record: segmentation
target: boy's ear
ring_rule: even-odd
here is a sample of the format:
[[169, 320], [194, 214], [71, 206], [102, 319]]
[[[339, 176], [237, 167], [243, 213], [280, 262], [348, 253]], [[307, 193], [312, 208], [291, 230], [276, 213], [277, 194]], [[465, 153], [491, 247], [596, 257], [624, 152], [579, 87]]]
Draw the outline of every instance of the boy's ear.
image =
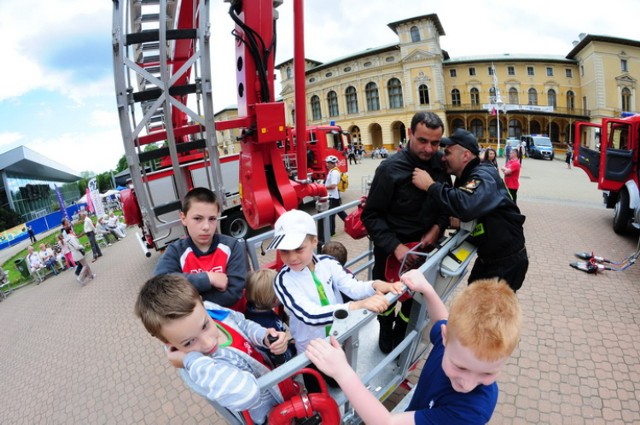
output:
[[445, 346], [446, 348], [447, 342], [447, 326], [446, 324], [442, 324], [441, 327], [441, 331], [443, 342], [443, 346]]
[[183, 225], [186, 226], [185, 219], [186, 221], [186, 214], [185, 216], [184, 212], [180, 211], [179, 214], [180, 219]]

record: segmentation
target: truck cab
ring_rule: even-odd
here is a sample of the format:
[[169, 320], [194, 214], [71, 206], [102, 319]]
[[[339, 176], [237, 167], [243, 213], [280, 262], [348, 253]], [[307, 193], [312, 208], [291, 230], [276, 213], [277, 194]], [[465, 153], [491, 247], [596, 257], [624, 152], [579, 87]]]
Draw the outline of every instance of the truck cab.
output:
[[606, 208], [614, 208], [613, 228], [616, 233], [625, 233], [631, 225], [636, 228], [640, 228], [639, 160], [638, 147], [640, 136], [640, 115], [623, 118], [604, 118], [601, 124], [584, 122], [576, 122], [574, 149], [574, 164], [585, 171], [591, 181], [598, 183], [598, 189], [603, 190], [603, 198]]

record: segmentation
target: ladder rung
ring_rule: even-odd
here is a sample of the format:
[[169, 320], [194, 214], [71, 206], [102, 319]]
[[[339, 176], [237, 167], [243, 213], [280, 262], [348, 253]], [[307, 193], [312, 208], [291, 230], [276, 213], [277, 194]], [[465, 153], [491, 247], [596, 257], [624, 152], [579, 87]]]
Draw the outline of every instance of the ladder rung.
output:
[[[169, 156], [170, 152], [168, 147], [164, 147], [153, 150], [139, 153], [138, 156], [140, 163], [162, 158]], [[192, 150], [201, 149], [205, 148], [206, 144], [204, 139], [198, 139], [190, 142], [178, 143], [176, 145], [176, 149], [178, 153], [184, 153], [188, 152]]]
[[[162, 90], [159, 88], [155, 88], [133, 93], [133, 98], [134, 102], [140, 102], [154, 100], [159, 98], [162, 94]], [[197, 84], [186, 84], [188, 85], [175, 86], [169, 87], [169, 95], [174, 96], [181, 96], [195, 93], [197, 90]]]
[[[125, 44], [128, 45], [152, 42], [159, 42], [159, 30], [155, 29], [153, 30], [144, 30], [138, 33], [127, 34], [125, 38]], [[173, 29], [171, 30], [167, 30], [166, 35], [166, 40], [187, 39], [195, 39], [197, 36], [197, 29]]]
[[180, 199], [166, 204], [157, 206], [153, 208], [154, 213], [157, 217], [158, 216], [175, 211], [179, 211], [182, 207]]

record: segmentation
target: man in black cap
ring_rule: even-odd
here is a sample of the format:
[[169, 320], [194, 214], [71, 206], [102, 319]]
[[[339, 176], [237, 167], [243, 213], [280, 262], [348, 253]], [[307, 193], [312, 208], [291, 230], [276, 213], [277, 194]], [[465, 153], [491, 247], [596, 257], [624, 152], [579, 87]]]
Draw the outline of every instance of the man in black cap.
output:
[[503, 278], [515, 292], [522, 286], [529, 265], [525, 244], [523, 225], [525, 218], [512, 200], [506, 187], [494, 166], [488, 163], [481, 163], [478, 157], [479, 147], [474, 134], [458, 128], [449, 138], [442, 138], [441, 145], [445, 147], [443, 161], [447, 172], [456, 176], [456, 180], [453, 186], [434, 181], [429, 174], [417, 168], [413, 171], [413, 184], [424, 191], [447, 213], [464, 221], [478, 220], [476, 226], [472, 232], [470, 241], [478, 247], [478, 256], [469, 277], [469, 283], [482, 278]]
[[[381, 163], [376, 170], [362, 215], [362, 220], [374, 244], [374, 266], [372, 272], [373, 279], [387, 280], [385, 270], [388, 256], [394, 256], [400, 263], [410, 250], [405, 244], [418, 241], [425, 248], [436, 243], [449, 222], [448, 216], [442, 214], [437, 207], [430, 202], [427, 195], [412, 184], [412, 173], [415, 168], [429, 173], [436, 181], [451, 181], [441, 162], [442, 153], [439, 148], [444, 129], [444, 124], [438, 115], [432, 112], [418, 112], [413, 116], [408, 134], [409, 141], [403, 149]], [[404, 339], [412, 300], [402, 301], [402, 308], [396, 317], [395, 304], [377, 318], [380, 323], [379, 346], [382, 352], [388, 353], [400, 342]], [[414, 256], [407, 259], [409, 263], [416, 260]], [[391, 280], [397, 280], [399, 276], [394, 276]]]

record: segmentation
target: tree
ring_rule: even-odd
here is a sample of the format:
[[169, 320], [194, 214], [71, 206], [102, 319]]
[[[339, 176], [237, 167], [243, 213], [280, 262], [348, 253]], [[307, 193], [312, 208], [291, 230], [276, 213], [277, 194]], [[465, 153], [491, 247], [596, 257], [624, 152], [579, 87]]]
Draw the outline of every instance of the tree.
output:
[[117, 164], [117, 166], [115, 172], [116, 174], [121, 172], [127, 169], [128, 168], [128, 164], [126, 159], [126, 155], [122, 155]]

